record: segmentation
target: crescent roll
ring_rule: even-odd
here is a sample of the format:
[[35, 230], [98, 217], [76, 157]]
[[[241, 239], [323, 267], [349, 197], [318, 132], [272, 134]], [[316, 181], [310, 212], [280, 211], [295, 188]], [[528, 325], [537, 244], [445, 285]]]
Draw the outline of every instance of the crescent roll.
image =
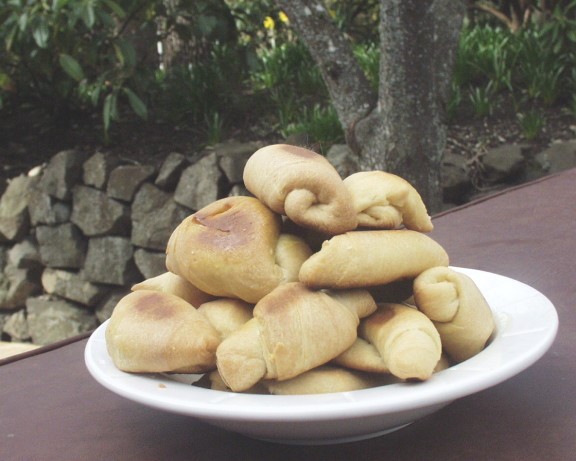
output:
[[204, 303], [198, 307], [198, 311], [206, 317], [210, 323], [220, 334], [223, 339], [239, 328], [245, 323], [252, 318], [253, 305], [237, 299], [227, 298], [221, 298]]
[[495, 325], [491, 309], [475, 283], [471, 278], [450, 268], [444, 267], [435, 267], [425, 271], [414, 280], [414, 300], [417, 308], [429, 317], [434, 323], [442, 339], [442, 343], [446, 352], [454, 361], [459, 362], [467, 359], [477, 354], [483, 349], [494, 330]]
[[155, 277], [149, 278], [132, 286], [130, 290], [135, 291], [144, 289], [158, 291], [175, 295], [181, 298], [196, 307], [197, 307], [213, 298], [214, 297], [202, 291], [183, 278], [170, 272], [166, 272]]
[[449, 261], [448, 255], [442, 246], [426, 235], [416, 231], [401, 229], [403, 230], [386, 230], [354, 231], [335, 236], [324, 242], [320, 250], [302, 264], [299, 274], [299, 280], [308, 286], [315, 288], [346, 288], [373, 287], [404, 279], [414, 278], [427, 268], [438, 266], [447, 266]]
[[364, 171], [355, 173], [344, 179], [344, 183], [350, 192], [357, 215], [358, 225], [362, 227], [381, 229], [394, 229], [400, 227], [403, 223], [406, 228], [422, 232], [430, 232], [433, 228], [433, 224], [420, 195], [414, 187], [406, 180], [396, 175], [382, 171]]
[[214, 369], [216, 365], [216, 349], [221, 340], [220, 335], [204, 316], [191, 305], [177, 296], [152, 290], [138, 290], [128, 294], [119, 301], [112, 314], [106, 329], [105, 338], [107, 349], [116, 367], [127, 372], [156, 372], [199, 373]]
[[293, 395], [318, 394], [340, 392], [346, 392], [365, 389], [391, 383], [391, 381], [386, 381], [380, 376], [372, 375], [329, 365], [324, 365], [305, 372], [293, 378], [284, 381], [270, 380], [263, 381], [262, 385], [267, 389], [270, 394], [279, 395]]
[[280, 233], [281, 225], [281, 217], [269, 209], [256, 198], [241, 196], [233, 196], [216, 201], [188, 217], [174, 230], [168, 242], [166, 264], [169, 271], [182, 277], [206, 293], [220, 297], [238, 298], [250, 303], [255, 303], [280, 284], [297, 280], [299, 267], [312, 252], [304, 240], [294, 236], [284, 236]]
[[379, 304], [376, 312], [361, 322], [358, 335], [376, 347], [386, 367], [392, 375], [404, 380], [426, 380], [433, 374], [442, 356], [442, 346], [440, 336], [433, 323], [426, 315], [414, 308], [405, 305], [389, 303], [390, 304]]
[[232, 390], [237, 392], [249, 389], [262, 379], [286, 380], [325, 363], [332, 359], [352, 345], [356, 338], [359, 315], [367, 315], [375, 310], [376, 306], [370, 294], [365, 290], [333, 297], [327, 292], [310, 290], [301, 283], [295, 282], [281, 285], [257, 303], [253, 312], [254, 317], [222, 341], [216, 352], [218, 370], [225, 384]]
[[304, 148], [282, 144], [265, 146], [257, 151], [247, 160], [243, 174], [244, 183], [247, 189], [275, 212], [285, 215], [297, 224], [330, 235], [342, 233], [356, 228], [357, 224], [356, 215], [349, 192], [337, 171], [324, 156]]

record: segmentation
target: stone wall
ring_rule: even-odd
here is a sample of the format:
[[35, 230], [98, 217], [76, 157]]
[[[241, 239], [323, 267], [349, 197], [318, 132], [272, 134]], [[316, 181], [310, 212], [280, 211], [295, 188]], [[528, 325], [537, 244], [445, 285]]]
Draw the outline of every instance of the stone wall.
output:
[[[48, 344], [93, 329], [109, 317], [118, 300], [128, 292], [132, 284], [165, 272], [165, 246], [174, 228], [188, 215], [219, 198], [247, 193], [242, 184], [242, 174], [246, 160], [262, 144], [254, 143], [226, 143], [189, 157], [179, 153], [168, 154], [156, 165], [134, 164], [99, 152], [90, 154], [71, 150], [57, 153], [48, 163], [10, 181], [0, 199], [0, 324], [1, 340]], [[531, 179], [535, 174], [522, 154], [522, 147], [511, 145], [489, 151], [481, 158], [483, 174], [492, 176], [490, 181], [503, 187], [518, 175]], [[444, 199], [450, 203], [466, 201], [473, 188], [470, 179], [470, 165], [462, 156], [452, 156], [444, 159]], [[576, 166], [576, 141], [554, 145], [537, 157], [537, 175]], [[346, 146], [333, 146], [326, 155], [342, 176], [346, 177], [357, 169]]]
[[247, 158], [260, 146], [256, 143], [240, 144], [230, 143], [205, 151], [191, 159], [179, 153], [170, 153], [157, 165], [144, 165], [125, 162], [100, 152], [89, 154], [73, 150], [58, 152], [46, 165], [36, 168], [27, 175], [11, 179], [0, 200], [0, 330], [4, 341], [31, 342], [42, 345], [91, 330], [108, 318], [116, 303], [134, 283], [165, 272], [165, 248], [171, 232], [186, 216], [219, 198], [246, 193], [242, 184], [242, 172]]

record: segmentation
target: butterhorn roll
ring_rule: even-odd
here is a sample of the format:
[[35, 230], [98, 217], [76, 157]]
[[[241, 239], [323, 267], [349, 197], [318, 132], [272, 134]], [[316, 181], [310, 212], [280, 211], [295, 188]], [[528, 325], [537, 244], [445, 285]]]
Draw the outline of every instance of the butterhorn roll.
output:
[[377, 307], [367, 291], [361, 289], [349, 294], [341, 293], [334, 297], [323, 291], [314, 291], [307, 288], [302, 284], [294, 282], [279, 286], [273, 292], [261, 299], [255, 307], [253, 313], [254, 317], [224, 340], [217, 349], [217, 362], [218, 370], [224, 382], [232, 391], [243, 391], [250, 388], [262, 379], [272, 379], [283, 380], [291, 378], [327, 362], [348, 348], [356, 340], [359, 315], [368, 315]]
[[216, 364], [216, 349], [220, 341], [220, 335], [203, 315], [191, 305], [177, 296], [152, 290], [138, 290], [128, 294], [119, 301], [112, 314], [106, 329], [105, 338], [108, 352], [117, 368], [127, 372], [158, 372], [199, 373], [214, 369]]
[[226, 298], [221, 298], [204, 303], [198, 307], [198, 311], [206, 317], [210, 323], [220, 334], [223, 339], [235, 331], [252, 318], [253, 305], [238, 299]]
[[414, 278], [427, 268], [438, 266], [447, 266], [449, 261], [448, 255], [442, 246], [426, 235], [416, 231], [404, 230], [393, 230], [354, 231], [335, 236], [324, 242], [320, 251], [314, 254], [302, 264], [299, 274], [300, 281], [313, 288], [336, 288], [341, 289], [378, 286], [403, 279]]
[[196, 307], [197, 307], [213, 298], [214, 297], [202, 291], [183, 278], [170, 272], [166, 272], [154, 277], [149, 278], [132, 286], [131, 291], [144, 290], [148, 290], [159, 291], [165, 293], [172, 294], [181, 298]]
[[244, 182], [247, 189], [275, 212], [286, 216], [299, 225], [331, 235], [342, 233], [357, 227], [356, 215], [349, 193], [336, 169], [321, 155], [304, 148], [282, 144], [267, 146], [256, 151], [247, 161], [243, 175]]
[[284, 381], [268, 380], [262, 382], [262, 386], [267, 389], [269, 393], [276, 395], [294, 395], [317, 394], [340, 392], [347, 392], [369, 388], [390, 383], [393, 380], [385, 380], [380, 377], [338, 367], [328, 365], [324, 365], [305, 372], [293, 378]]
[[376, 312], [362, 321], [359, 330], [359, 335], [375, 346], [382, 358], [386, 367], [390, 373], [401, 379], [408, 380], [426, 380], [432, 375], [441, 358], [442, 348], [440, 336], [433, 323], [421, 312], [414, 308], [399, 304], [379, 304]]
[[422, 232], [429, 232], [433, 229], [433, 225], [422, 198], [415, 188], [406, 180], [396, 175], [382, 171], [366, 171], [354, 173], [343, 180], [350, 193], [357, 214], [358, 224], [361, 227], [380, 229], [394, 229], [399, 227], [403, 224], [406, 228]]
[[280, 284], [297, 280], [299, 267], [312, 252], [301, 238], [280, 234], [281, 218], [254, 197], [235, 196], [216, 201], [185, 219], [173, 232], [168, 242], [166, 264], [169, 271], [181, 276], [204, 292], [220, 297], [238, 298], [250, 303], [255, 303]]
[[466, 275], [446, 267], [435, 267], [425, 271], [414, 280], [414, 300], [417, 308], [433, 321], [441, 337], [443, 346], [447, 354], [454, 360], [458, 362], [468, 359], [483, 350], [495, 327], [492, 312], [484, 297], [473, 280]]

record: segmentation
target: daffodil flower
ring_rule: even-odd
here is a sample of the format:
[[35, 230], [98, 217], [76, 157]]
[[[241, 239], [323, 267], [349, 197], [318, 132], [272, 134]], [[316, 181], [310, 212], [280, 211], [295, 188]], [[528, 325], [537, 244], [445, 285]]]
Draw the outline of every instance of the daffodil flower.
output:
[[264, 19], [263, 23], [264, 27], [269, 30], [274, 30], [275, 26], [275, 22], [273, 18], [269, 16], [268, 16]]

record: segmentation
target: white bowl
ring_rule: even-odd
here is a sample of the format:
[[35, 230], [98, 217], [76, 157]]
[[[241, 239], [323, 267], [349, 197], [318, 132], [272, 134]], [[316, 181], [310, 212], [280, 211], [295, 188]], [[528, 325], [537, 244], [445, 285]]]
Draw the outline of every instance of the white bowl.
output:
[[88, 370], [99, 383], [113, 392], [130, 400], [158, 409], [191, 416], [216, 426], [255, 438], [286, 443], [309, 444], [339, 443], [378, 436], [396, 430], [438, 410], [456, 399], [481, 391], [504, 381], [532, 365], [547, 351], [555, 338], [558, 326], [558, 317], [553, 305], [544, 295], [527, 285], [506, 277], [473, 269], [453, 268], [472, 277], [486, 298], [493, 311], [497, 327], [493, 338], [485, 350], [468, 360], [436, 374], [429, 381], [418, 383], [400, 383], [358, 391], [315, 395], [284, 396], [239, 394], [211, 390], [190, 385], [197, 376], [171, 376], [159, 374], [131, 374], [120, 371], [114, 366], [107, 352], [104, 335], [106, 323], [102, 324], [89, 338], [85, 351], [85, 360]]

